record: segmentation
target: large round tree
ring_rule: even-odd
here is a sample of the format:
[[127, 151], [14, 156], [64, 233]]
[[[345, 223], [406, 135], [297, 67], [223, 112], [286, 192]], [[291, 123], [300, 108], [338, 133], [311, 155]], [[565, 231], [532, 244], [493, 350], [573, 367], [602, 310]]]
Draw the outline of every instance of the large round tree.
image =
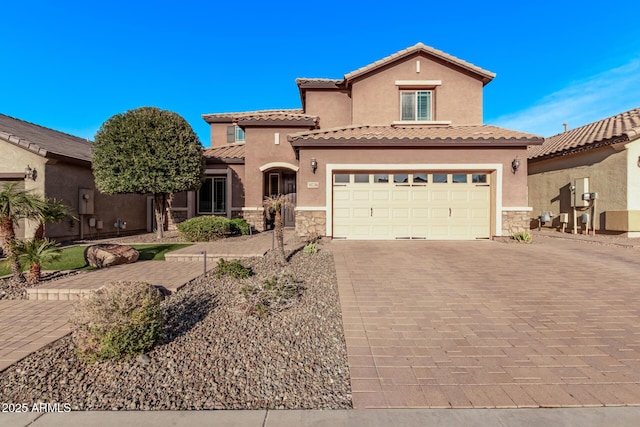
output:
[[197, 189], [201, 185], [204, 167], [201, 143], [186, 120], [176, 113], [152, 107], [143, 107], [113, 116], [103, 123], [96, 135], [93, 147], [93, 157], [92, 168], [98, 190], [106, 194], [133, 193], [154, 195], [158, 239], [163, 236], [168, 197], [172, 193]]

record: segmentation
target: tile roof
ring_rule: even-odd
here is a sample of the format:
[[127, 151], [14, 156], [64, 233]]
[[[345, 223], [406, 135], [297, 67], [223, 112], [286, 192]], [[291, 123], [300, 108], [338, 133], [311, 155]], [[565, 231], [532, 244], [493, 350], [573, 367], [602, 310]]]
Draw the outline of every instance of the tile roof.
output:
[[209, 123], [236, 123], [240, 125], [243, 123], [258, 121], [263, 122], [287, 122], [296, 121], [309, 122], [317, 124], [318, 117], [305, 114], [302, 109], [281, 109], [279, 110], [261, 110], [245, 112], [219, 113], [202, 115], [203, 119]]
[[582, 126], [546, 139], [543, 145], [528, 148], [528, 159], [546, 158], [578, 151], [594, 148], [619, 142], [630, 141], [640, 136], [640, 107]]
[[59, 156], [90, 162], [92, 158], [92, 147], [91, 143], [84, 139], [28, 122], [8, 116], [0, 114], [0, 140], [3, 140], [44, 157]]
[[375, 126], [359, 125], [308, 132], [302, 132], [290, 135], [288, 140], [294, 145], [306, 145], [305, 142], [320, 141], [344, 142], [351, 141], [359, 143], [389, 141], [389, 142], [430, 143], [444, 144], [466, 142], [491, 143], [495, 145], [499, 142], [521, 144], [542, 144], [543, 138], [535, 135], [511, 130], [489, 125], [415, 126]]
[[482, 77], [485, 84], [492, 80], [496, 74], [449, 54], [419, 42], [415, 45], [395, 53], [349, 73], [344, 76], [346, 80], [351, 80], [375, 69], [381, 67], [398, 59], [412, 54], [416, 52], [424, 52], [458, 66], [478, 74]]
[[203, 154], [206, 159], [217, 160], [225, 162], [236, 160], [244, 160], [245, 152], [245, 144], [234, 144], [232, 145], [228, 145], [216, 147], [206, 148], [203, 152]]

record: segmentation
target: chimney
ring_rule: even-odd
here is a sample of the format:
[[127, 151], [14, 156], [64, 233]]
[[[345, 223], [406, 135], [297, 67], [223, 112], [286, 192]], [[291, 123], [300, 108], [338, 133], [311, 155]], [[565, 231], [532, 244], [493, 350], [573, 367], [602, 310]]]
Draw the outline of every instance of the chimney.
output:
[[563, 123], [564, 129], [565, 134], [568, 130], [568, 123], [566, 122]]

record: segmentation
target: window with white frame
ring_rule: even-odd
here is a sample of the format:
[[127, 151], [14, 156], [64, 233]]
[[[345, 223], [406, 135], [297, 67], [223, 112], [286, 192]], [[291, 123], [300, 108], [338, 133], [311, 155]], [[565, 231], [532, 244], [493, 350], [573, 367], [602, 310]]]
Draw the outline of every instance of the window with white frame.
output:
[[401, 91], [401, 120], [406, 121], [432, 121], [432, 90], [420, 90], [418, 91]]
[[245, 133], [243, 129], [236, 125], [232, 125], [227, 127], [227, 142], [245, 142]]
[[216, 176], [212, 177], [206, 177], [198, 192], [198, 214], [226, 214], [226, 176]]

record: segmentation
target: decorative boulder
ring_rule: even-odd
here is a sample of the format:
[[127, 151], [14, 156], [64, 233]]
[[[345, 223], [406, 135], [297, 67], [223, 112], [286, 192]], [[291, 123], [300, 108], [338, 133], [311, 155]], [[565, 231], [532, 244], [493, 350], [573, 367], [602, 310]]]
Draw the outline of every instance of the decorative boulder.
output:
[[135, 249], [128, 245], [108, 244], [95, 244], [87, 247], [84, 253], [84, 258], [88, 265], [98, 268], [109, 267], [109, 266], [132, 263], [136, 262], [139, 257], [139, 252]]

